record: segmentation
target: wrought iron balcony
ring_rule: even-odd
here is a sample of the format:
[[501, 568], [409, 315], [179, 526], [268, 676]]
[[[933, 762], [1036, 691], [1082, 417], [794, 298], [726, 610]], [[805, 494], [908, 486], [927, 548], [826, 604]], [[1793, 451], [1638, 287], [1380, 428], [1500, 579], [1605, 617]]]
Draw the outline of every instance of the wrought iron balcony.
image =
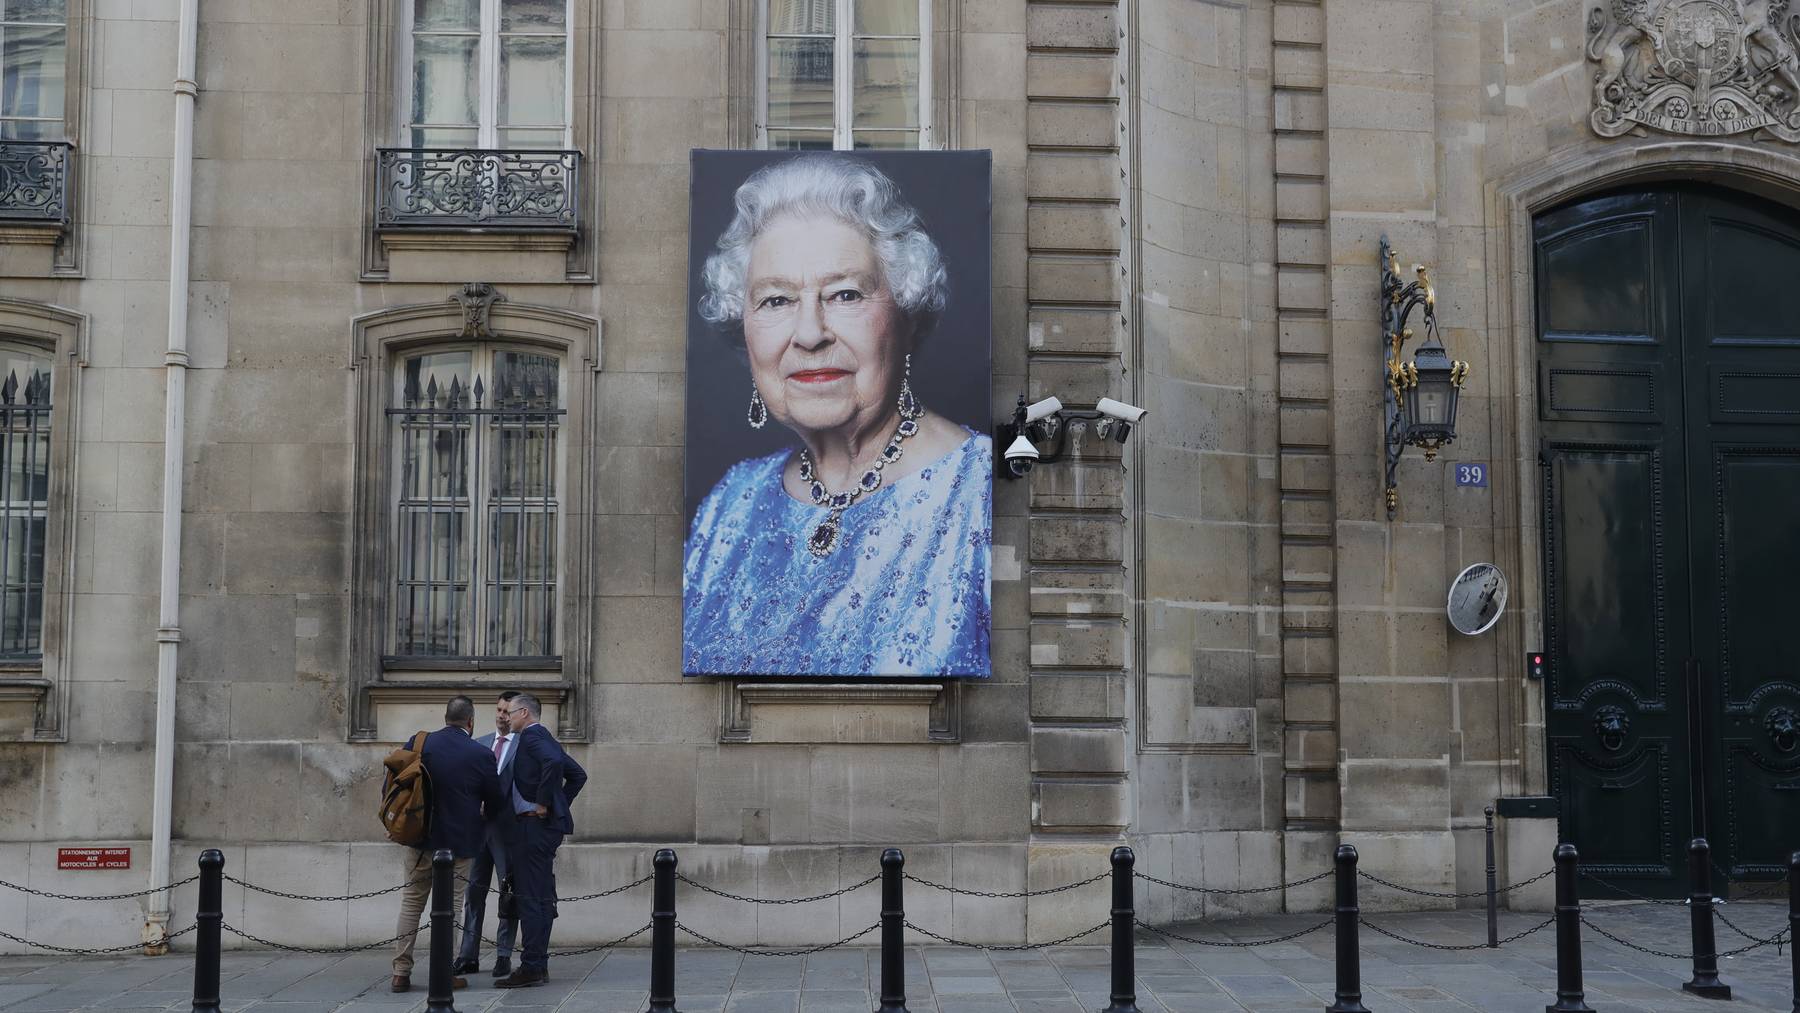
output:
[[377, 229], [488, 228], [511, 230], [575, 232], [578, 222], [581, 152], [477, 149], [423, 149], [381, 148], [377, 150]]
[[39, 223], [66, 226], [70, 220], [70, 176], [74, 161], [72, 143], [61, 141], [36, 141], [0, 140], [0, 224]]

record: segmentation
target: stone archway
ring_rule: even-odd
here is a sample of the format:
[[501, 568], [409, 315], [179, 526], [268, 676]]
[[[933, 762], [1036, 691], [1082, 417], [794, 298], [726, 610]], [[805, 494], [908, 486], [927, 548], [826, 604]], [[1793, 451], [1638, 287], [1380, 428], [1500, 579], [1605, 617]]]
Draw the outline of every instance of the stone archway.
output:
[[[1516, 620], [1504, 625], [1495, 641], [1498, 672], [1522, 673], [1525, 652], [1541, 649], [1543, 595], [1537, 440], [1534, 310], [1533, 220], [1540, 213], [1599, 191], [1666, 180], [1704, 181], [1800, 209], [1800, 154], [1763, 146], [1719, 142], [1661, 141], [1626, 146], [1595, 141], [1492, 181], [1486, 188], [1488, 275], [1498, 280], [1488, 290], [1488, 370], [1493, 379], [1493, 457], [1497, 480], [1513, 494], [1495, 499], [1492, 520], [1496, 561], [1515, 575]], [[1548, 790], [1541, 687], [1502, 675], [1501, 734], [1513, 736], [1508, 752], [1518, 763], [1502, 776], [1504, 794], [1543, 794]]]

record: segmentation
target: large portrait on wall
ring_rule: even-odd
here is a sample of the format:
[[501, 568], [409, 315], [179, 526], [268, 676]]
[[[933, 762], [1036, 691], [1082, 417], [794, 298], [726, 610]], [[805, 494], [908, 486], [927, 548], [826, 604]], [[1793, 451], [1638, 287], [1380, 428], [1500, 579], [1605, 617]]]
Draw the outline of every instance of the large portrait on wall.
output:
[[686, 413], [683, 669], [689, 676], [984, 677], [990, 674], [993, 453], [990, 431], [990, 157], [986, 151], [786, 152], [696, 150], [692, 155]]

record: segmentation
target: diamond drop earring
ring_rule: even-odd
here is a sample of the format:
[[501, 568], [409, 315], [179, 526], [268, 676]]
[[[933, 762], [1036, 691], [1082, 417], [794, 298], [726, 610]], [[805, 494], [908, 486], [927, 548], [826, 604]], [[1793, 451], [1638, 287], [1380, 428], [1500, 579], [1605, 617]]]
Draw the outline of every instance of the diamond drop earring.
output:
[[898, 401], [898, 409], [902, 419], [916, 419], [923, 415], [923, 409], [910, 386], [910, 372], [911, 356], [909, 352], [905, 357], [902, 385], [900, 391]]
[[747, 413], [747, 421], [752, 429], [762, 429], [768, 420], [768, 412], [765, 404], [760, 396], [760, 392], [753, 381], [752, 388], [752, 395]]

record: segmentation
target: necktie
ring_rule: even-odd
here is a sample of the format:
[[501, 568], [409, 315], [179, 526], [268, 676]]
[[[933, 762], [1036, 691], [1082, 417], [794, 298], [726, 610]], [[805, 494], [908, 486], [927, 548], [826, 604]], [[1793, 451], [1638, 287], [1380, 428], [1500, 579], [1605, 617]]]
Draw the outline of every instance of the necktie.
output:
[[506, 736], [496, 736], [494, 747], [494, 755], [497, 763], [499, 762], [504, 750], [504, 745], [506, 740]]

